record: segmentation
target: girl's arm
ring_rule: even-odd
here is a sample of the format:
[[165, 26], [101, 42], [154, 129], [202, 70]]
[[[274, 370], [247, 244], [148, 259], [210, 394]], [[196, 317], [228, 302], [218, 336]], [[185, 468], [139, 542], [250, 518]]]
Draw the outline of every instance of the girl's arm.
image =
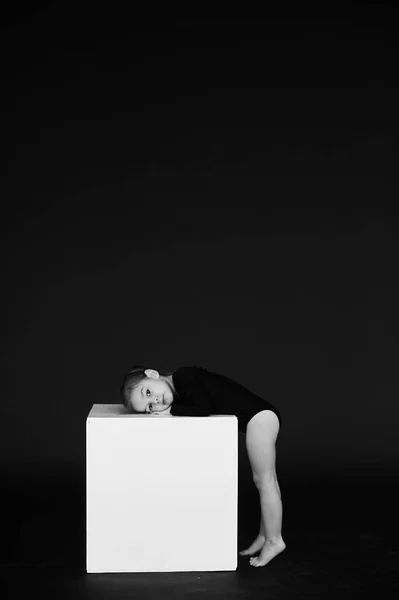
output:
[[171, 408], [172, 407], [168, 407], [166, 410], [158, 412], [155, 412], [151, 413], [151, 415], [156, 416], [171, 416], [170, 412]]
[[173, 415], [180, 416], [208, 416], [212, 413], [211, 409], [207, 406], [193, 405], [179, 405], [175, 407], [171, 407], [173, 411]]
[[198, 389], [191, 391], [188, 397], [188, 401], [182, 404], [174, 403], [170, 407], [173, 415], [182, 416], [210, 416], [213, 412], [213, 406], [210, 398], [206, 391], [198, 387]]

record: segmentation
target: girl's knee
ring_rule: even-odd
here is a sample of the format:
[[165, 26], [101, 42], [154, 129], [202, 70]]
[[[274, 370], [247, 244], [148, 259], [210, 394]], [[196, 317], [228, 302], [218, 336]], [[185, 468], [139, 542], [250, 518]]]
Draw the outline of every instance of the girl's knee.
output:
[[254, 483], [258, 490], [259, 491], [274, 491], [275, 489], [279, 489], [277, 478], [277, 474], [274, 468], [273, 470], [262, 473], [254, 473], [253, 478]]

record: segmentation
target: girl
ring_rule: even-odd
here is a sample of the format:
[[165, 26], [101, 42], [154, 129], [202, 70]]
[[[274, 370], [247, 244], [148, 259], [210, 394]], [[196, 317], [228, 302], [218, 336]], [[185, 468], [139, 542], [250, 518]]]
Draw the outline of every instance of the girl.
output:
[[232, 379], [197, 366], [181, 367], [171, 373], [158, 371], [139, 364], [132, 368], [125, 377], [121, 390], [124, 405], [134, 413], [149, 413], [155, 416], [207, 416], [211, 414], [233, 414], [237, 416], [239, 430], [246, 433], [246, 446], [255, 484], [259, 492], [261, 513], [259, 533], [249, 548], [240, 552], [241, 556], [250, 555], [250, 565], [256, 567], [264, 566], [275, 556], [283, 551], [286, 546], [282, 537], [282, 508], [281, 495], [276, 472], [276, 442], [281, 422], [280, 413], [273, 405], [256, 395]]

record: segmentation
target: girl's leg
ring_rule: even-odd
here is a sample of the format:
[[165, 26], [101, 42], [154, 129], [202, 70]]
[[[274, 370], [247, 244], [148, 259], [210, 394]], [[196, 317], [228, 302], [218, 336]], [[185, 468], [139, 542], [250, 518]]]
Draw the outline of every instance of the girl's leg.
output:
[[261, 515], [259, 534], [252, 544], [247, 550], [240, 552], [241, 555], [251, 555], [261, 550], [259, 558], [251, 559], [251, 565], [256, 566], [263, 566], [286, 547], [281, 535], [282, 519], [282, 511], [281, 494], [277, 478], [275, 466], [275, 445], [279, 429], [279, 422], [277, 416], [272, 411], [266, 410], [254, 416], [249, 423], [247, 429], [246, 442], [248, 454], [253, 473], [253, 480], [259, 492]]
[[[260, 526], [259, 531], [258, 538], [265, 538], [266, 540], [266, 531], [264, 521], [264, 517], [261, 509], [260, 520]], [[275, 484], [281, 501], [281, 493], [278, 481], [276, 476], [275, 480]]]

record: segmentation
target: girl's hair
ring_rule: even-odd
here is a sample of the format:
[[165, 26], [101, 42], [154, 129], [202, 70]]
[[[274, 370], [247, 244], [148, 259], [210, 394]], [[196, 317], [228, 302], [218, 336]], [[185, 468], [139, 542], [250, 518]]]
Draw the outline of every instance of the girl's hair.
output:
[[[123, 383], [120, 389], [123, 405], [132, 412], [136, 412], [131, 405], [129, 400], [132, 392], [135, 387], [139, 385], [142, 380], [146, 378], [145, 370], [149, 369], [150, 367], [143, 365], [137, 365], [132, 367], [124, 377]], [[172, 372], [163, 370], [158, 370], [158, 373], [163, 376], [168, 376], [172, 374]]]

